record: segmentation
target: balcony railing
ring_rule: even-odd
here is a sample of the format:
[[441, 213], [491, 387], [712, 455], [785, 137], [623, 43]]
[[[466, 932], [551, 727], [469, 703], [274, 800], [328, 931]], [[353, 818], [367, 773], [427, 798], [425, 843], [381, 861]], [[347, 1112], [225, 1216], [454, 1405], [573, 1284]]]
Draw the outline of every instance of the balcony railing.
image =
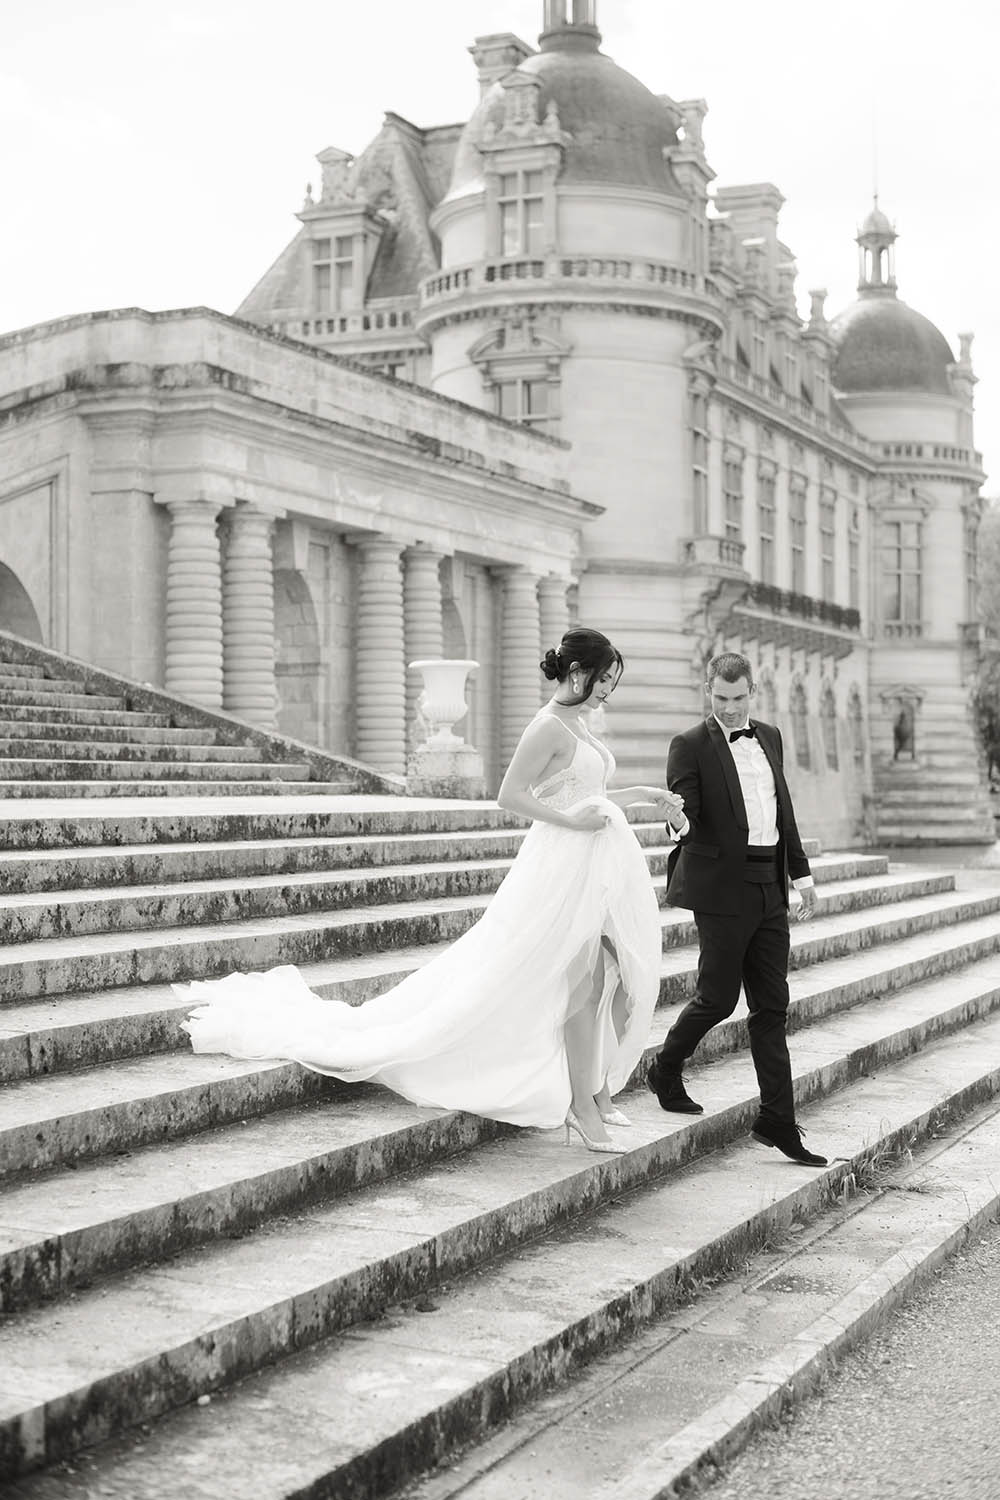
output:
[[748, 601], [775, 614], [787, 615], [828, 625], [838, 629], [859, 631], [861, 626], [860, 612], [855, 608], [844, 607], [792, 591], [787, 591], [771, 585], [758, 582], [751, 585], [748, 596]]
[[883, 458], [894, 460], [906, 460], [911, 459], [926, 463], [944, 463], [966, 467], [982, 468], [982, 455], [980, 451], [957, 446], [909, 441], [897, 441], [879, 444], [879, 452]]
[[903, 639], [912, 640], [922, 638], [924, 631], [924, 623], [917, 621], [884, 621], [881, 628], [883, 636], [888, 639]]
[[850, 443], [852, 447], [866, 453], [873, 453], [876, 449], [866, 438], [844, 423], [816, 410], [810, 403], [789, 394], [773, 381], [753, 373], [743, 365], [728, 357], [721, 357], [718, 362], [720, 374], [724, 380], [746, 391], [772, 406], [787, 413], [798, 421], [826, 434]]
[[682, 545], [684, 562], [689, 563], [697, 563], [730, 567], [739, 569], [743, 567], [744, 543], [735, 539], [707, 534], [685, 539]]
[[703, 298], [718, 299], [717, 287], [711, 278], [678, 265], [635, 257], [611, 256], [569, 256], [550, 255], [503, 258], [448, 269], [426, 279], [420, 287], [420, 306], [426, 310], [447, 301], [487, 291], [509, 283], [545, 282], [547, 286], [584, 281], [599, 285], [625, 285], [640, 291], [668, 288]]

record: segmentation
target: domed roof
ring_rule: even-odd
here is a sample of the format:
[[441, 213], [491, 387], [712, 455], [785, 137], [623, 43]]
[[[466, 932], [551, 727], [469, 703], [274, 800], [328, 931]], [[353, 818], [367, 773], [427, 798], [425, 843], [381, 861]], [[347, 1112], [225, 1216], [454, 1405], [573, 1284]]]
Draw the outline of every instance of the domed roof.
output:
[[[678, 144], [671, 111], [649, 89], [603, 54], [580, 45], [550, 45], [525, 60], [516, 71], [540, 78], [539, 117], [543, 119], [551, 101], [556, 101], [560, 128], [572, 137], [566, 149], [560, 180], [566, 182], [599, 182], [638, 187], [678, 196], [680, 189], [662, 148]], [[476, 145], [488, 123], [502, 128], [505, 110], [502, 80], [487, 92], [464, 129], [457, 148], [448, 198], [482, 188], [484, 166]]]
[[945, 395], [952, 394], [947, 370], [955, 358], [943, 334], [926, 318], [890, 294], [862, 296], [831, 323], [829, 331], [836, 347], [831, 376], [834, 388], [841, 392], [885, 391], [900, 392], [915, 391]]
[[896, 238], [894, 227], [888, 217], [878, 206], [876, 197], [875, 205], [866, 217], [861, 227], [861, 235], [873, 235]]

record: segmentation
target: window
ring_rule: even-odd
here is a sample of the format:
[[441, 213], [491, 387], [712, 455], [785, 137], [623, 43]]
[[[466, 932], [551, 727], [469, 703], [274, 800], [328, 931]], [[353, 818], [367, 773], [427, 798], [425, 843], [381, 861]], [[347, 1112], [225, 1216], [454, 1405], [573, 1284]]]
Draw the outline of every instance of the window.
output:
[[549, 385], [546, 379], [516, 378], [497, 382], [496, 389], [497, 415], [544, 431], [550, 418]]
[[321, 313], [356, 306], [354, 266], [354, 236], [337, 236], [318, 238], [313, 241], [313, 298], [315, 310]]
[[808, 710], [804, 686], [799, 680], [792, 684], [790, 699], [790, 716], [796, 752], [796, 764], [803, 769], [811, 769], [811, 760], [808, 727]]
[[498, 201], [500, 237], [500, 251], [503, 256], [540, 253], [544, 247], [544, 206], [543, 172], [522, 170], [500, 174]]
[[848, 605], [854, 609], [860, 609], [861, 590], [860, 577], [860, 518], [858, 509], [854, 507], [851, 513], [851, 527], [848, 538]]
[[775, 477], [773, 473], [762, 471], [758, 474], [757, 497], [757, 517], [760, 552], [760, 581], [766, 584], [775, 584], [775, 536], [776, 528]]
[[834, 600], [835, 588], [835, 541], [836, 519], [836, 494], [825, 488], [820, 495], [820, 569], [821, 597], [831, 604]]
[[693, 488], [693, 534], [697, 536], [707, 535], [708, 530], [708, 446], [709, 442], [707, 400], [704, 394], [695, 391], [691, 397]]
[[742, 542], [743, 536], [743, 454], [736, 449], [726, 449], [723, 465], [724, 516], [724, 535], [728, 540]]
[[801, 594], [805, 593], [806, 494], [804, 486], [800, 483], [796, 483], [790, 492], [790, 587], [792, 591]]
[[884, 523], [881, 556], [882, 584], [882, 618], [890, 633], [901, 635], [919, 635], [922, 610], [921, 562], [921, 522], [916, 520], [898, 520]]

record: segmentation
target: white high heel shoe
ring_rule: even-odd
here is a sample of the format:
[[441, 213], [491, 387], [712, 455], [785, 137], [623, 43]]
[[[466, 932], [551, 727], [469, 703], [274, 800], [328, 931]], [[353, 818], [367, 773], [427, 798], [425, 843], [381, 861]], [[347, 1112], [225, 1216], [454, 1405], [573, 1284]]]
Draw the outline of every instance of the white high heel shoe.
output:
[[613, 1106], [610, 1110], [600, 1112], [602, 1121], [607, 1124], [622, 1127], [631, 1127], [633, 1122], [622, 1112]]
[[571, 1109], [567, 1114], [564, 1125], [565, 1133], [564, 1145], [569, 1146], [571, 1130], [576, 1132], [586, 1147], [593, 1152], [613, 1154], [619, 1154], [625, 1149], [612, 1142], [597, 1141], [590, 1138], [586, 1133], [581, 1123]]

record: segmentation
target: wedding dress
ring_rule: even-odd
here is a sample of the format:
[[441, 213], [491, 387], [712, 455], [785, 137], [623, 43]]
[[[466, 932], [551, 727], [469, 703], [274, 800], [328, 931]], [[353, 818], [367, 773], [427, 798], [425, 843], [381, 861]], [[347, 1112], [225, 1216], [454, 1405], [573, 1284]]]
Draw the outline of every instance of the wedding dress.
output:
[[476, 925], [441, 953], [386, 992], [357, 1006], [315, 996], [295, 966], [173, 987], [178, 994], [200, 1003], [184, 1024], [196, 1053], [224, 1053], [243, 1059], [283, 1058], [346, 1081], [374, 1079], [419, 1105], [458, 1109], [523, 1126], [554, 1128], [563, 1123], [572, 1098], [562, 1031], [568, 1017], [585, 1004], [596, 1004], [593, 1093], [606, 1081], [612, 1094], [624, 1087], [642, 1054], [659, 988], [662, 940], [658, 905], [642, 851], [621, 809], [603, 794], [615, 763], [609, 751], [589, 734], [583, 739], [566, 730], [576, 741], [570, 764], [532, 789], [535, 796], [561, 811], [589, 803], [609, 814], [607, 826], [592, 833], [533, 822], [508, 873]]

